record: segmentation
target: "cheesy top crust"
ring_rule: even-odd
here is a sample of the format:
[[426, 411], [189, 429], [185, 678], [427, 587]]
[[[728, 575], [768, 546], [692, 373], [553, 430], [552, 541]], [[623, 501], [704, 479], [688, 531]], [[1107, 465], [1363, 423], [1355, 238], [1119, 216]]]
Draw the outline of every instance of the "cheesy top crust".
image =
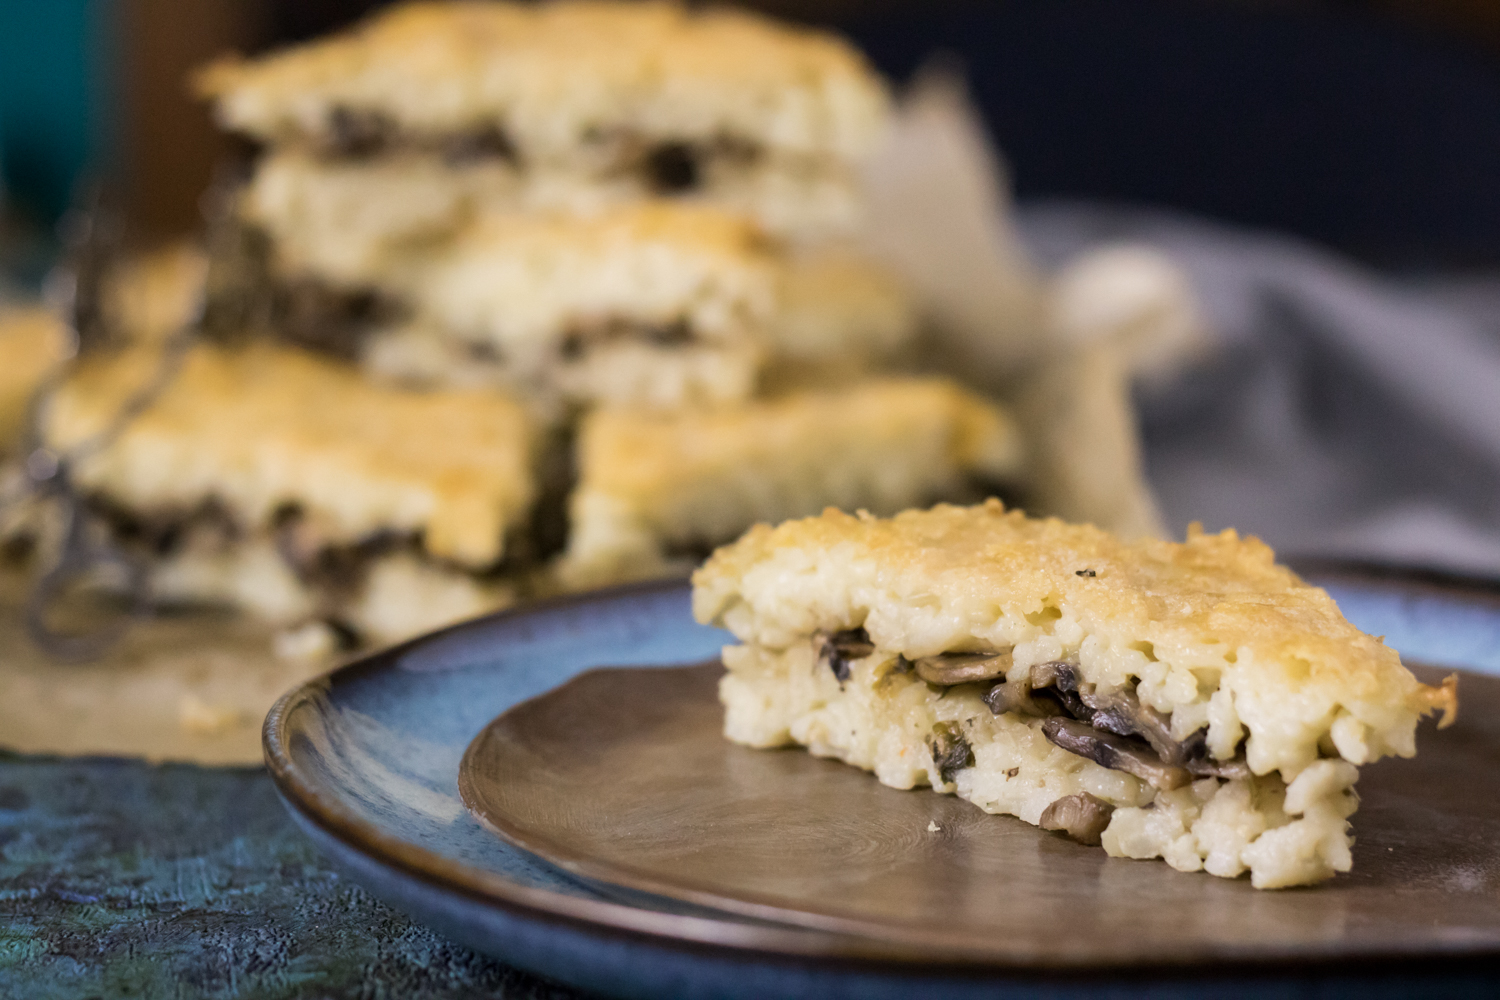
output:
[[809, 391], [732, 406], [665, 413], [633, 409], [599, 409], [584, 417], [577, 445], [583, 490], [602, 493], [645, 507], [707, 478], [733, 481], [758, 462], [794, 466], [805, 456], [821, 457], [827, 449], [848, 450], [867, 440], [872, 448], [898, 449], [920, 443], [946, 451], [944, 465], [1000, 480], [1019, 471], [1023, 456], [1019, 431], [1005, 411], [943, 378], [889, 378], [873, 380], [844, 390]]
[[717, 10], [692, 13], [673, 3], [569, 2], [526, 4], [503, 2], [429, 2], [398, 5], [338, 35], [252, 60], [229, 58], [206, 68], [197, 81], [202, 94], [214, 98], [221, 123], [269, 142], [319, 135], [339, 110], [376, 111], [402, 130], [422, 134], [454, 133], [498, 124], [528, 162], [566, 157], [611, 131], [705, 142], [726, 136], [796, 155], [860, 159], [875, 144], [884, 126], [889, 100], [882, 82], [855, 48], [830, 34], [783, 25], [755, 14]]
[[[533, 429], [521, 405], [493, 390], [416, 392], [368, 383], [352, 370], [290, 348], [257, 345], [238, 352], [196, 345], [167, 389], [106, 448], [83, 458], [75, 471], [78, 484], [132, 510], [187, 513], [210, 498], [221, 503], [246, 527], [264, 526], [285, 505], [299, 505], [335, 541], [354, 541], [381, 531], [420, 532], [427, 554], [473, 568], [489, 567], [502, 556], [506, 532], [527, 516], [535, 491], [531, 469]], [[51, 398], [44, 413], [44, 437], [50, 446], [64, 451], [100, 433], [136, 390], [150, 382], [160, 357], [155, 350], [136, 350], [85, 362]]]
[[[913, 658], [952, 651], [1011, 647], [1048, 658], [1076, 655], [1090, 681], [1111, 688], [1138, 681], [1143, 701], [1165, 712], [1207, 701], [1203, 712], [1231, 710], [1248, 733], [1246, 750], [1251, 768], [1259, 775], [1279, 767], [1288, 777], [1314, 761], [1330, 737], [1340, 755], [1358, 764], [1387, 753], [1414, 754], [1413, 730], [1419, 714], [1441, 709], [1447, 718], [1457, 707], [1453, 686], [1425, 687], [1403, 666], [1397, 652], [1347, 622], [1330, 596], [1276, 563], [1268, 545], [1230, 530], [1210, 535], [1195, 527], [1182, 544], [1152, 539], [1126, 543], [1095, 527], [1027, 517], [992, 500], [980, 506], [907, 511], [889, 520], [828, 510], [819, 517], [755, 528], [718, 552], [694, 575], [694, 612], [699, 621], [723, 625], [746, 643], [780, 650], [817, 631], [864, 627], [877, 648]], [[1229, 691], [1232, 701], [1211, 702], [1218, 691]]]

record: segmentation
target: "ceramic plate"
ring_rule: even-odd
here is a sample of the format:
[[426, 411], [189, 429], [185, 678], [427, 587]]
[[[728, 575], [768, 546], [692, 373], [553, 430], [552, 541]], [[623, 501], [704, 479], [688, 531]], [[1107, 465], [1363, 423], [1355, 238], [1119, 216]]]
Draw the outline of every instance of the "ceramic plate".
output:
[[[686, 583], [674, 582], [607, 592], [529, 608], [465, 624], [360, 661], [285, 695], [265, 721], [267, 764], [293, 816], [330, 856], [373, 893], [463, 943], [516, 965], [584, 987], [626, 996], [846, 996], [903, 998], [1031, 995], [1043, 983], [1049, 996], [1269, 995], [1312, 982], [1362, 995], [1397, 995], [1413, 986], [1470, 974], [1455, 958], [1491, 959], [1499, 950], [1471, 916], [1491, 905], [1500, 877], [1482, 850], [1442, 888], [1454, 900], [1453, 934], [1436, 934], [1394, 955], [1290, 946], [1287, 942], [1236, 953], [1181, 947], [1143, 955], [1103, 951], [1089, 959], [1036, 948], [1029, 952], [927, 947], [847, 921], [798, 921], [772, 909], [724, 913], [722, 897], [671, 898], [601, 885], [502, 841], [469, 815], [458, 796], [458, 773], [465, 749], [498, 715], [597, 667], [686, 666], [714, 657], [727, 635], [692, 623]], [[1500, 675], [1500, 597], [1491, 585], [1325, 567], [1312, 575], [1331, 590], [1351, 619], [1414, 659]], [[1368, 795], [1355, 825], [1362, 838], [1354, 875], [1326, 890], [1255, 894], [1246, 884], [1177, 874], [1160, 863], [1114, 861], [1092, 851], [1085, 865], [1098, 880], [1114, 869], [1137, 891], [1171, 895], [1166, 886], [1191, 884], [1196, 892], [1234, 894], [1247, 921], [1278, 900], [1331, 898], [1361, 885], [1369, 847], [1391, 847], [1371, 831], [1381, 828], [1381, 806]], [[1360, 910], [1328, 905], [1302, 929], [1323, 943], [1364, 926]], [[967, 837], [964, 804], [929, 793], [889, 793], [897, 800], [935, 810]], [[1073, 845], [1047, 837], [1027, 860], [1034, 865]], [[1500, 751], [1480, 730], [1454, 729], [1450, 733], [1481, 732], [1474, 751], [1500, 764]], [[1376, 968], [1384, 959], [1442, 959], [1442, 966]], [[984, 822], [1046, 838], [1015, 820], [984, 817]], [[1114, 926], [1145, 922], [1148, 908], [1116, 915]], [[802, 755], [745, 753], [753, 759], [818, 762]], [[828, 764], [847, 778], [886, 793], [858, 772]], [[1057, 925], [1064, 912], [1036, 912], [1039, 926]], [[1402, 857], [1419, 864], [1421, 845], [1401, 844]], [[1421, 761], [1382, 763], [1393, 775]], [[1426, 748], [1438, 741], [1430, 729], [1421, 734]]]
[[1500, 796], [1474, 794], [1493, 784], [1500, 747], [1500, 681], [1478, 675], [1465, 679], [1461, 723], [1441, 732], [1421, 732], [1418, 759], [1383, 762], [1362, 770], [1354, 871], [1315, 890], [1260, 892], [1247, 881], [1176, 872], [1163, 863], [1117, 859], [1011, 818], [993, 817], [954, 796], [889, 789], [860, 770], [796, 750], [757, 751], [725, 742], [716, 690], [722, 667], [716, 663], [684, 668], [595, 670], [507, 712], [479, 734], [461, 764], [459, 788], [466, 805], [507, 840], [577, 874], [750, 916], [879, 939], [902, 957], [1020, 967], [1114, 969], [1145, 964], [1500, 952], [1500, 847]]

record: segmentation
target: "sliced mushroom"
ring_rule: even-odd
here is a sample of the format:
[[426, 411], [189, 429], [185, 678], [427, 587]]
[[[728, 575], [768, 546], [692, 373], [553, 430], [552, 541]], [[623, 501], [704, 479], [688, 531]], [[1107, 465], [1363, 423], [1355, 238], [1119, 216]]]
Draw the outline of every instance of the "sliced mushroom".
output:
[[1114, 807], [1087, 792], [1058, 798], [1044, 810], [1038, 823], [1042, 829], [1064, 833], [1072, 839], [1085, 845], [1096, 846], [1101, 843], [1102, 834], [1109, 824]]
[[497, 125], [491, 124], [453, 134], [443, 140], [439, 148], [446, 164], [450, 166], [459, 166], [490, 160], [500, 160], [512, 163], [517, 162], [517, 151], [509, 135]]
[[1186, 767], [1193, 775], [1201, 777], [1210, 776], [1225, 779], [1249, 779], [1253, 774], [1243, 757], [1237, 757], [1228, 761], [1218, 761], [1210, 759], [1198, 761], [1190, 761]]
[[997, 715], [1020, 710], [1023, 698], [1030, 700], [1027, 694], [1017, 690], [1015, 686], [1007, 682], [1003, 682], [993, 685], [981, 698], [993, 714]]
[[971, 746], [959, 727], [952, 723], [941, 722], [934, 725], [929, 747], [935, 765], [943, 782], [952, 782], [957, 772], [973, 766], [975, 762], [974, 754]]
[[1093, 712], [1082, 700], [1078, 693], [1081, 683], [1077, 665], [1062, 661], [1048, 661], [1032, 666], [1029, 673], [1030, 682], [1033, 693], [1040, 693], [1054, 700], [1071, 716], [1088, 721], [1092, 719]]
[[1125, 736], [1139, 736], [1145, 739], [1165, 764], [1186, 769], [1196, 777], [1211, 776], [1228, 779], [1249, 777], [1251, 772], [1242, 757], [1238, 756], [1230, 761], [1218, 761], [1211, 758], [1207, 748], [1205, 731], [1199, 730], [1180, 742], [1172, 737], [1169, 717], [1149, 706], [1142, 704], [1134, 692], [1125, 689], [1104, 696], [1085, 688], [1080, 691], [1080, 699], [1095, 712], [1088, 721], [1094, 728]]
[[1023, 679], [996, 683], [981, 697], [985, 704], [996, 715], [1012, 712], [1038, 717], [1048, 717], [1061, 714], [1063, 710], [1054, 702], [1049, 699], [1031, 698], [1029, 684]]
[[1181, 742], [1184, 751], [1185, 761], [1183, 765], [1196, 776], [1211, 776], [1226, 779], [1246, 779], [1253, 776], [1242, 752], [1238, 752], [1232, 759], [1225, 761], [1216, 760], [1211, 755], [1207, 745], [1207, 733], [1200, 729]]
[[650, 344], [663, 347], [680, 346], [692, 343], [696, 337], [691, 323], [685, 319], [678, 319], [671, 322], [653, 325], [646, 325], [641, 328], [641, 337]]
[[1159, 790], [1175, 789], [1189, 783], [1193, 777], [1187, 769], [1166, 764], [1147, 747], [1127, 737], [1098, 730], [1084, 722], [1055, 716], [1042, 723], [1043, 734], [1054, 744], [1065, 750], [1091, 760], [1103, 767], [1129, 773], [1147, 782]]
[[1147, 740], [1163, 761], [1174, 766], [1185, 766], [1187, 755], [1181, 744], [1171, 737], [1169, 719], [1157, 710], [1142, 704], [1132, 691], [1122, 690], [1103, 695], [1086, 688], [1080, 691], [1080, 699], [1095, 712], [1089, 722], [1096, 728], [1126, 736], [1140, 736]]
[[681, 142], [666, 142], [656, 146], [647, 152], [643, 166], [646, 177], [653, 191], [658, 194], [677, 194], [692, 191], [701, 185], [703, 172], [700, 151], [690, 144]]
[[1007, 650], [997, 653], [948, 653], [919, 658], [914, 663], [917, 675], [929, 683], [946, 686], [988, 680], [1003, 676], [1009, 669], [1012, 663], [1012, 651]]
[[827, 662], [835, 677], [841, 684], [849, 679], [852, 662], [869, 656], [876, 650], [865, 629], [862, 627], [824, 635], [820, 650], [820, 657]]
[[1085, 723], [1095, 731], [1126, 737], [1140, 737], [1146, 740], [1160, 765], [1199, 777], [1210, 776], [1228, 779], [1249, 777], [1251, 773], [1241, 754], [1228, 762], [1211, 759], [1206, 746], [1206, 735], [1200, 730], [1181, 742], [1172, 738], [1169, 717], [1149, 706], [1142, 704], [1133, 690], [1124, 689], [1106, 694], [1097, 693], [1093, 685], [1082, 680], [1077, 665], [1063, 661], [1051, 661], [1031, 667], [1030, 679], [1033, 692], [1047, 695], [1072, 717]]
[[383, 112], [339, 105], [332, 108], [328, 117], [322, 143], [324, 153], [332, 157], [356, 159], [370, 157], [384, 150], [393, 139], [396, 129], [395, 123]]
[[1078, 666], [1065, 661], [1055, 660], [1032, 665], [1029, 673], [1032, 687], [1039, 688], [1057, 687], [1061, 689], [1076, 691], [1078, 686]]
[[289, 505], [276, 512], [274, 519], [273, 542], [279, 554], [300, 576], [307, 577], [314, 572], [319, 554], [330, 547], [330, 538], [316, 520], [308, 517], [301, 508]]

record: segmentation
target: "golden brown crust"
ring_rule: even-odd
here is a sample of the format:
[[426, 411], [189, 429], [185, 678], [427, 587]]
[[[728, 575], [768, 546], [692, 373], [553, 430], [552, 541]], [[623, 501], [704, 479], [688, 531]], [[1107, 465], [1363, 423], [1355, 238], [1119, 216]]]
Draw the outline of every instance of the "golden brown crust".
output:
[[800, 154], [855, 159], [871, 147], [883, 125], [887, 99], [882, 83], [855, 49], [829, 34], [782, 25], [752, 14], [723, 11], [691, 13], [671, 3], [570, 2], [537, 4], [455, 2], [404, 4], [380, 14], [343, 34], [253, 60], [225, 59], [205, 69], [196, 80], [200, 92], [216, 100], [220, 119], [228, 126], [274, 141], [324, 133], [338, 108], [378, 113], [400, 130], [435, 135], [499, 124], [525, 160], [547, 160], [571, 156], [615, 132], [707, 142], [726, 137]]
[[[79, 483], [135, 511], [190, 510], [211, 497], [224, 504], [247, 527], [263, 526], [283, 504], [299, 504], [336, 541], [352, 541], [380, 531], [421, 532], [427, 553], [471, 567], [488, 567], [500, 558], [506, 532], [525, 517], [535, 493], [530, 470], [532, 429], [522, 406], [493, 391], [419, 393], [370, 384], [346, 368], [291, 349], [258, 346], [238, 353], [196, 346], [175, 379], [150, 408], [132, 421], [113, 445], [82, 462], [76, 471]], [[87, 362], [54, 396], [47, 409], [45, 434], [52, 446], [65, 449], [98, 433], [138, 387], [147, 383], [159, 360], [155, 351], [143, 350]]]
[[52, 311], [41, 307], [0, 311], [0, 454], [19, 443], [31, 397], [54, 367], [64, 359], [69, 333]]
[[813, 473], [807, 459], [818, 465], [836, 462], [841, 453], [922, 450], [942, 452], [932, 456], [938, 469], [1002, 478], [1020, 471], [1021, 445], [1018, 432], [1004, 411], [944, 378], [879, 378], [840, 390], [796, 393], [777, 399], [678, 413], [606, 408], [588, 415], [579, 430], [580, 486], [649, 507], [661, 504], [673, 494], [706, 479], [721, 479], [727, 486], [747, 470], [763, 468], [768, 476], [795, 469]]
[[1437, 686], [1421, 686], [1412, 697], [1413, 707], [1423, 715], [1440, 713], [1438, 729], [1447, 728], [1456, 721], [1458, 707], [1457, 694], [1458, 674], [1450, 674]]
[[754, 522], [802, 515], [829, 505], [891, 512], [936, 499], [980, 496], [975, 482], [995, 483], [1019, 472], [1023, 444], [1006, 411], [942, 378], [890, 378], [859, 383], [842, 389], [791, 393], [781, 398], [671, 412], [602, 408], [587, 415], [580, 424], [577, 447], [579, 482], [570, 502], [571, 535], [561, 575], [569, 586], [592, 586], [662, 572], [665, 552], [714, 544], [732, 537]]
[[1191, 528], [1185, 543], [1145, 540], [1126, 543], [1095, 527], [1027, 517], [992, 500], [981, 506], [909, 511], [888, 520], [830, 512], [775, 527], [759, 526], [715, 554], [695, 576], [694, 611], [700, 621], [723, 623], [745, 641], [778, 648], [809, 631], [864, 626], [880, 648], [920, 656], [989, 643], [1059, 641], [1083, 644], [1084, 663], [1119, 664], [1122, 650], [1132, 659], [1127, 669], [1159, 688], [1160, 709], [1201, 698], [1203, 684], [1232, 691], [1237, 716], [1251, 732], [1250, 763], [1258, 774], [1278, 766], [1293, 773], [1316, 758], [1316, 741], [1331, 732], [1341, 754], [1356, 764], [1386, 753], [1411, 754], [1411, 727], [1417, 715], [1456, 705], [1453, 688], [1425, 688], [1404, 668], [1396, 651], [1349, 624], [1328, 594], [1275, 562], [1272, 550], [1255, 538]]

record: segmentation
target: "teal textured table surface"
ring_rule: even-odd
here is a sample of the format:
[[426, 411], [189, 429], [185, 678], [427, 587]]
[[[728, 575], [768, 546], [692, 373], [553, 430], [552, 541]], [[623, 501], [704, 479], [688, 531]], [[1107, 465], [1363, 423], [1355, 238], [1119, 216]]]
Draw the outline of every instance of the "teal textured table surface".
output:
[[11, 998], [219, 997], [248, 998], [432, 998], [500, 997], [521, 1000], [567, 1000], [580, 994], [513, 970], [444, 940], [372, 898], [334, 872], [290, 821], [263, 770], [151, 765], [132, 760], [23, 757], [0, 752], [0, 996]]

